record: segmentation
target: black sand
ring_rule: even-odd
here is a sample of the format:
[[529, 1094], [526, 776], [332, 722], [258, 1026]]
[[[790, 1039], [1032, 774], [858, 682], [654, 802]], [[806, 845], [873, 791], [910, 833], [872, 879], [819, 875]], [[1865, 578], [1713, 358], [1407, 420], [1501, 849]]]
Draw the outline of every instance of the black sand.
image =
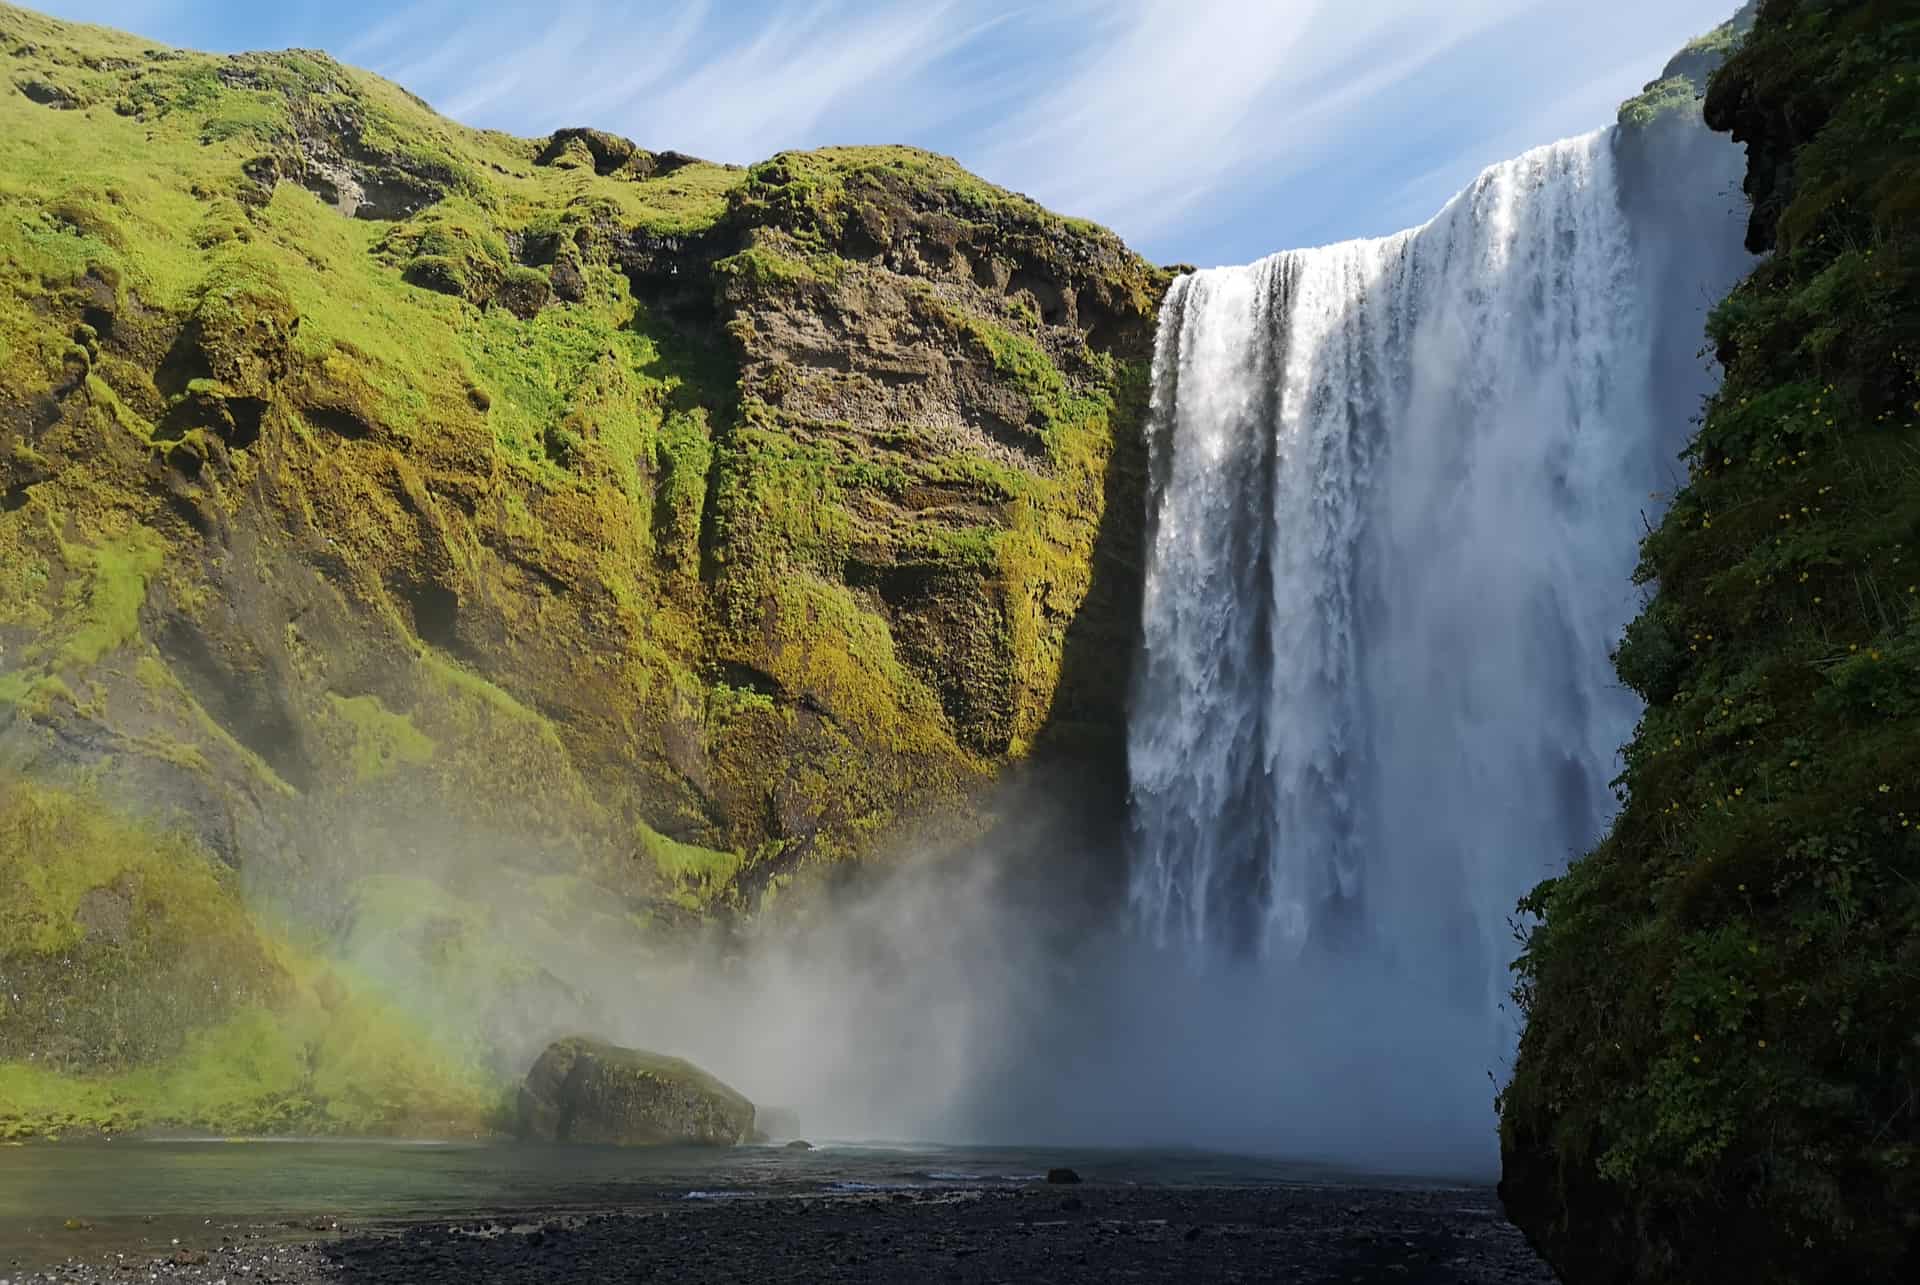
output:
[[208, 1285], [394, 1285], [435, 1282], [514, 1282], [527, 1285], [654, 1281], [717, 1282], [1026, 1282], [1405, 1282], [1423, 1285], [1547, 1285], [1555, 1279], [1526, 1246], [1487, 1189], [1377, 1189], [1330, 1186], [1181, 1187], [1035, 1186], [1014, 1189], [931, 1191], [718, 1201], [664, 1200], [614, 1212], [534, 1212], [339, 1234], [307, 1243], [279, 1243], [257, 1232], [216, 1244], [76, 1258], [61, 1266], [28, 1271], [0, 1266], [0, 1280], [13, 1285], [161, 1280]]

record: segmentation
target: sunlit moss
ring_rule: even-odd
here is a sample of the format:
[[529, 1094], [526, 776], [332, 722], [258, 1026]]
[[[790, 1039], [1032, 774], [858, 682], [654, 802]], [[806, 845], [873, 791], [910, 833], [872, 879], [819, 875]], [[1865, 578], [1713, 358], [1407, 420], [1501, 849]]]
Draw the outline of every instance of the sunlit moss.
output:
[[437, 749], [434, 741], [417, 730], [407, 717], [390, 712], [373, 695], [345, 698], [330, 693], [328, 699], [335, 713], [352, 731], [352, 761], [357, 779], [362, 782], [375, 780], [405, 764], [423, 764], [431, 761]]
[[641, 823], [635, 831], [642, 850], [674, 889], [676, 897], [687, 909], [701, 910], [726, 897], [743, 859], [736, 853], [713, 850], [672, 840]]

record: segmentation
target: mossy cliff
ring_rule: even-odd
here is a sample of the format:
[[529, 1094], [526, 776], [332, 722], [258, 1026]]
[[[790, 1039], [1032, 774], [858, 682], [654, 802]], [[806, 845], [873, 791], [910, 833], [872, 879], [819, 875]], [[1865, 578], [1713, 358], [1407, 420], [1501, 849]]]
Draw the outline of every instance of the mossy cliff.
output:
[[[973, 798], [1008, 765], [1041, 750], [1113, 774], [1135, 604], [1144, 373], [1163, 276], [1099, 228], [1057, 217], [934, 156], [904, 148], [835, 149], [727, 168], [581, 128], [530, 141], [456, 126], [395, 86], [311, 52], [206, 56], [0, 6], [0, 778], [60, 786], [38, 805], [137, 812], [256, 907], [270, 907], [325, 952], [392, 939], [438, 977], [468, 947], [481, 952], [502, 869], [537, 903], [634, 935], [746, 912], [793, 874], [872, 850], [899, 821], [936, 814], [979, 825]], [[0, 970], [47, 969], [76, 949], [69, 924], [22, 938], [7, 920]], [[179, 1050], [81, 1043], [63, 1071], [116, 1074]], [[37, 1008], [0, 1011], [0, 1059], [37, 1056], [52, 1037]], [[85, 861], [49, 845], [12, 856], [63, 887]], [[282, 978], [255, 997], [269, 1009], [288, 994]], [[128, 891], [134, 921], [159, 902]], [[193, 1012], [179, 1033], [230, 1018]]]
[[1913, 1280], [1920, 1270], [1920, 13], [1896, 0], [1764, 0], [1754, 30], [1710, 82], [1707, 121], [1748, 146], [1749, 248], [1770, 255], [1712, 314], [1709, 334], [1727, 373], [1686, 453], [1687, 479], [1643, 549], [1642, 577], [1653, 593], [1615, 658], [1620, 675], [1649, 702], [1620, 778], [1625, 806], [1605, 843], [1524, 903], [1531, 917], [1516, 993], [1528, 1023], [1501, 1110], [1507, 1208], [1570, 1284], [1623, 1281], [1851, 1282]]

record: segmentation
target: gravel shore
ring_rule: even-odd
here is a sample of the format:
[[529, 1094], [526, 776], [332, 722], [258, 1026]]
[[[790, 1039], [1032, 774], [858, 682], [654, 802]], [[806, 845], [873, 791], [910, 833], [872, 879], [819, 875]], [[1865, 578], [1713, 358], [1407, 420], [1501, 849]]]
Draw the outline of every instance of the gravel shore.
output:
[[1404, 1282], [1426, 1285], [1548, 1285], [1555, 1280], [1505, 1219], [1492, 1192], [1482, 1189], [1108, 1187], [1088, 1186], [869, 1193], [801, 1198], [680, 1199], [616, 1212], [530, 1212], [344, 1233], [290, 1244], [256, 1233], [203, 1247], [187, 1243], [161, 1257], [135, 1251], [30, 1270], [0, 1267], [0, 1285], [163, 1281], [194, 1285], [390, 1285], [435, 1282], [512, 1282], [523, 1285], [650, 1281], [721, 1282], [1016, 1282]]

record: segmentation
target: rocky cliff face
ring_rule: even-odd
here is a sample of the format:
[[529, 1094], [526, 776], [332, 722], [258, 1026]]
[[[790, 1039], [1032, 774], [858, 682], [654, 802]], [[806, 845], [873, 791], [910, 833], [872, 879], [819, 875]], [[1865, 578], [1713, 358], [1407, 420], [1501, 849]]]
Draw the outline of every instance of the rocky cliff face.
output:
[[1501, 1113], [1507, 1209], [1571, 1285], [1635, 1280], [1906, 1281], [1920, 1271], [1920, 1041], [1920, 837], [1920, 567], [1920, 491], [1912, 465], [1920, 423], [1920, 23], [1911, 4], [1877, 0], [1766, 0], [1750, 36], [1711, 81], [1705, 118], [1747, 146], [1748, 248], [1770, 255], [1712, 313], [1708, 333], [1727, 373], [1687, 451], [1687, 481], [1643, 549], [1642, 579], [1656, 589], [1615, 656], [1620, 676], [1647, 699], [1647, 712], [1625, 754], [1625, 805], [1607, 841], [1524, 903], [1537, 917], [1516, 972], [1527, 1027]]
[[[1162, 276], [1101, 229], [1059, 218], [932, 155], [893, 147], [785, 155], [741, 171], [582, 129], [528, 141], [457, 127], [395, 87], [313, 53], [212, 57], [0, 9], [0, 767], [13, 781], [86, 783], [85, 800], [186, 829], [250, 890], [339, 944], [382, 917], [425, 967], [446, 967], [448, 938], [472, 938], [474, 871], [510, 871], [555, 911], [643, 927], [751, 911], [795, 873], [868, 850], [900, 820], [940, 810], [968, 825], [969, 800], [1011, 762], [1052, 750], [1103, 769], [1118, 752], [1140, 507], [1137, 422]], [[58, 1070], [96, 1073], [132, 1064], [104, 1046], [71, 1048]], [[33, 1045], [27, 1016], [3, 1009], [0, 1058]], [[0, 970], [45, 961], [31, 941], [0, 939]]]

